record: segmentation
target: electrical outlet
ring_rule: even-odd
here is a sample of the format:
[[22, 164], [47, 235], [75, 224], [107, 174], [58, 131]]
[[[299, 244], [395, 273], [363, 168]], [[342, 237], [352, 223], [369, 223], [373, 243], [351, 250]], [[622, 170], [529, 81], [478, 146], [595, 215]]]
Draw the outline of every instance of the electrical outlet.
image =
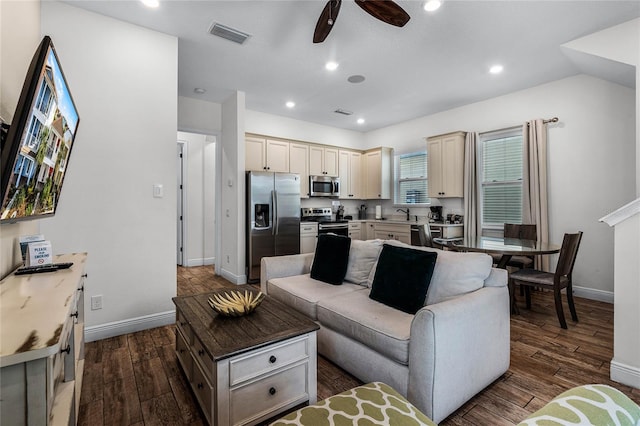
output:
[[97, 310], [102, 309], [102, 295], [91, 296], [91, 310]]

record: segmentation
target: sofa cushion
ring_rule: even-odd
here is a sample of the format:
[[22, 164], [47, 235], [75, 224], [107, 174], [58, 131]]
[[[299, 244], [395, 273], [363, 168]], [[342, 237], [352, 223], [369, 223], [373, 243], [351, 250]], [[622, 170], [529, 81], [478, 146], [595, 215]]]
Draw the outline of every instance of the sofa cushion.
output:
[[390, 245], [385, 244], [379, 256], [374, 279], [371, 289], [370, 298], [407, 313], [414, 314], [424, 305], [425, 299], [435, 266], [437, 253]]
[[315, 254], [310, 274], [312, 278], [334, 285], [339, 285], [343, 282], [347, 269], [351, 240], [349, 237], [326, 234], [322, 234], [318, 236]]
[[408, 365], [408, 352], [410, 337], [410, 330], [413, 316], [373, 300], [369, 298], [369, 289], [360, 287], [360, 290], [320, 300], [317, 305], [317, 318], [322, 325], [361, 343], [389, 358], [404, 365]]
[[336, 296], [340, 296], [363, 288], [357, 284], [345, 283], [340, 286], [329, 285], [325, 283], [311, 278], [309, 273], [302, 275], [279, 278], [273, 278], [267, 282], [267, 290], [269, 295], [306, 315], [313, 320], [317, 320], [316, 307], [317, 302], [321, 299]]
[[370, 286], [369, 278], [382, 248], [382, 240], [352, 240], [349, 255], [347, 270], [344, 280], [348, 282], [365, 286]]
[[394, 240], [388, 240], [385, 244], [408, 247], [418, 250], [430, 251], [438, 253], [436, 264], [425, 302], [425, 306], [441, 302], [482, 288], [492, 269], [492, 257], [486, 254], [465, 252], [445, 251], [432, 248], [411, 246]]

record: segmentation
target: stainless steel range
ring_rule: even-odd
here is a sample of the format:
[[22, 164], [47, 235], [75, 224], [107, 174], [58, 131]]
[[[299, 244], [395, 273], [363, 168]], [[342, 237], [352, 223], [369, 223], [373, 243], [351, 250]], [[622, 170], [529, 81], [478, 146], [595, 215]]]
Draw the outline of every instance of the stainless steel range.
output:
[[318, 235], [322, 234], [335, 233], [333, 234], [348, 236], [348, 220], [334, 220], [332, 214], [332, 208], [301, 208], [301, 222], [318, 222]]

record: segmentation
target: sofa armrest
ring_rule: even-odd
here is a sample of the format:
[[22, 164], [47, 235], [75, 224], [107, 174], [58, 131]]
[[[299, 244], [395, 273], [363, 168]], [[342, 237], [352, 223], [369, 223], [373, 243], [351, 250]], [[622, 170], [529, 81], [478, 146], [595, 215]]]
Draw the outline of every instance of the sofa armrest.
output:
[[508, 271], [504, 269], [492, 268], [489, 276], [485, 280], [484, 287], [506, 287], [508, 284]]
[[263, 257], [261, 260], [261, 291], [267, 295], [267, 283], [269, 279], [306, 274], [310, 272], [313, 259], [315, 253], [306, 253], [304, 254], [289, 255], [270, 257]]
[[426, 306], [416, 313], [412, 322], [409, 351], [409, 376], [408, 399], [436, 422], [441, 421], [508, 370], [510, 358], [510, 315], [508, 287], [485, 287], [470, 293], [432, 305]]

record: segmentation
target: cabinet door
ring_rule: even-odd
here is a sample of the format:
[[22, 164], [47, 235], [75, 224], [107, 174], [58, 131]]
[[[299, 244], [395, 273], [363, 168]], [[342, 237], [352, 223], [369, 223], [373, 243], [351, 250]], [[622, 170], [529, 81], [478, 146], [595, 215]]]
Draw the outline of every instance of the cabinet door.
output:
[[354, 240], [362, 240], [361, 233], [361, 231], [359, 230], [350, 230], [348, 234], [349, 237]]
[[245, 170], [250, 171], [264, 171], [266, 166], [266, 140], [261, 138], [247, 137], [245, 140]]
[[331, 176], [337, 177], [339, 175], [338, 166], [338, 156], [339, 152], [338, 149], [328, 148], [324, 148], [324, 170], [326, 175]]
[[446, 167], [442, 166], [442, 191], [444, 197], [463, 197], [464, 155], [464, 138], [458, 135], [443, 138], [442, 143], [442, 165], [446, 165]]
[[443, 196], [442, 167], [442, 139], [437, 139], [435, 140], [428, 140], [427, 145], [428, 173], [428, 187], [429, 197], [436, 198]]
[[289, 163], [289, 143], [284, 141], [266, 140], [266, 150], [267, 170], [273, 172], [281, 172], [288, 173], [290, 172]]
[[308, 198], [309, 194], [309, 146], [305, 144], [300, 144], [291, 142], [289, 146], [290, 167], [290, 173], [296, 173], [300, 175], [301, 185], [300, 194], [301, 192], [301, 198]]
[[364, 234], [365, 239], [369, 240], [374, 239], [376, 238], [375, 233], [375, 223], [371, 222], [366, 222], [364, 226], [365, 226], [364, 231], [365, 236]]
[[366, 153], [366, 180], [365, 184], [366, 186], [365, 199], [380, 199], [382, 195], [381, 192], [381, 168], [382, 164], [381, 159], [381, 152], [379, 151]]
[[361, 187], [362, 179], [361, 180], [362, 169], [361, 165], [362, 161], [362, 155], [357, 152], [351, 152], [349, 156], [349, 186], [350, 194], [352, 199], [362, 199], [363, 195]]
[[309, 146], [309, 175], [324, 175], [324, 148], [317, 146]]
[[339, 152], [339, 168], [340, 188], [339, 199], [352, 199], [351, 195], [350, 164], [350, 152], [341, 150]]

